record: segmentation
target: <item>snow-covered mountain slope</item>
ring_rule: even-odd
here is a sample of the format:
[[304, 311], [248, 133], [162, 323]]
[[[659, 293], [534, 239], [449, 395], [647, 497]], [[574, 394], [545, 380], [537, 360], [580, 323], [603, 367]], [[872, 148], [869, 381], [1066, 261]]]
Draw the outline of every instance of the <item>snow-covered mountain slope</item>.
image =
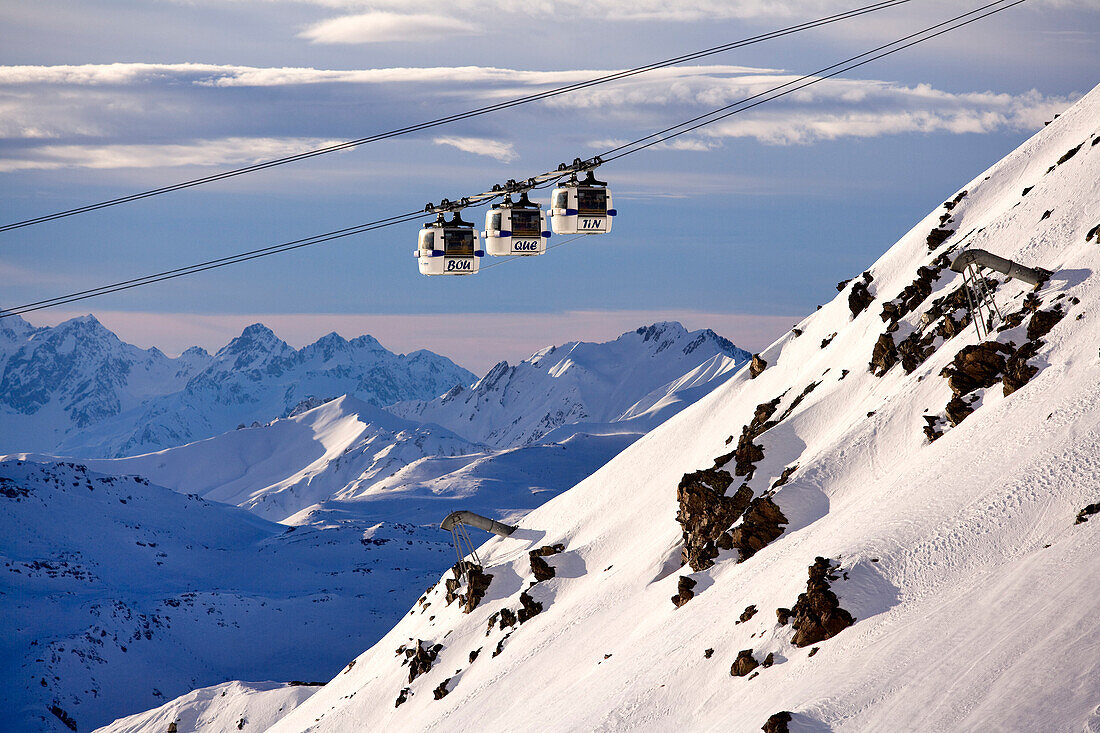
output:
[[93, 457], [131, 455], [184, 444], [255, 422], [265, 423], [290, 412], [304, 400], [316, 402], [348, 394], [377, 406], [410, 399], [431, 399], [458, 384], [471, 384], [476, 377], [445, 358], [424, 350], [401, 356], [388, 351], [369, 335], [347, 341], [334, 332], [297, 351], [261, 324], [253, 324], [213, 356], [195, 347], [173, 360], [154, 350], [144, 351], [123, 343], [89, 315], [51, 328], [35, 329], [17, 318], [2, 319], [0, 329], [0, 449], [7, 451], [41, 451]]
[[[1100, 87], [932, 213], [835, 298], [760, 355], [770, 366], [754, 380], [747, 369], [625, 450], [593, 476], [524, 517], [514, 535], [485, 543], [474, 587], [437, 584], [387, 636], [271, 729], [274, 733], [381, 730], [758, 730], [774, 715], [771, 730], [833, 731], [1092, 731], [1100, 729], [1100, 659], [1094, 638], [1100, 610], [1100, 517], [1087, 515], [1100, 499], [1100, 241]], [[942, 265], [970, 246], [1054, 271], [1039, 289], [990, 276], [1004, 319], [984, 346], [967, 323], [962, 278]]]
[[140, 405], [150, 398], [179, 390], [210, 363], [211, 357], [204, 351], [194, 348], [173, 359], [156, 349], [143, 350], [121, 341], [92, 316], [71, 319], [51, 328], [35, 328], [17, 316], [0, 319], [0, 438], [5, 448], [45, 449], [55, 447], [68, 434], [84, 430]]
[[317, 685], [297, 681], [293, 683], [273, 682], [252, 683], [234, 681], [196, 690], [149, 711], [124, 718], [97, 730], [96, 733], [134, 733], [145, 730], [167, 731], [171, 729], [183, 733], [197, 730], [262, 732], [318, 689]]
[[[259, 669], [268, 679], [312, 681], [328, 679], [345, 665], [351, 653], [379, 638], [454, 557], [448, 536], [399, 523], [368, 525], [333, 521], [324, 526], [292, 527], [271, 523], [245, 511], [153, 485], [141, 478], [100, 475], [79, 465], [4, 461], [0, 463], [0, 689], [0, 730], [7, 732], [86, 731], [208, 685], [252, 676]], [[215, 729], [235, 710], [213, 707], [200, 691], [171, 710], [192, 710]], [[264, 694], [271, 704], [288, 705], [305, 697], [301, 692]], [[273, 720], [275, 709], [247, 713], [249, 720]]]
[[[390, 410], [403, 417], [440, 424], [471, 440], [500, 448], [528, 445], [558, 430], [550, 440], [562, 440], [573, 432], [570, 426], [580, 423], [582, 431], [631, 432], [641, 435], [723, 381], [752, 356], [708, 329], [688, 332], [679, 323], [664, 322], [637, 329], [607, 343], [573, 342], [541, 350], [513, 367], [502, 361], [471, 388], [459, 386], [431, 401], [412, 401], [393, 405]], [[630, 420], [630, 425], [605, 425]]]

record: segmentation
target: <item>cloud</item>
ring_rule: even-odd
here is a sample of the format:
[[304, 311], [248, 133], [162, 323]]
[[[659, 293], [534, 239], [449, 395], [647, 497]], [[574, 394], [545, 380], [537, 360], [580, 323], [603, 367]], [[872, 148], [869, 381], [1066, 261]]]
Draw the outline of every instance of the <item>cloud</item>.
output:
[[484, 138], [470, 137], [443, 136], [434, 138], [433, 142], [438, 145], [451, 146], [465, 152], [491, 157], [505, 163], [512, 162], [518, 157], [513, 144]]
[[[380, 68], [343, 70], [196, 64], [108, 64], [104, 65], [0, 67], [0, 136], [6, 143], [0, 171], [67, 168], [147, 168], [186, 165], [224, 166], [255, 162], [425, 120], [425, 105], [433, 104], [452, 112], [606, 74], [609, 70], [526, 71], [495, 67]], [[1036, 129], [1074, 100], [1074, 96], [1049, 96], [1038, 93], [950, 92], [927, 84], [905, 85], [881, 79], [832, 79], [652, 147], [691, 152], [714, 150], [726, 140], [749, 139], [772, 145], [806, 144], [837, 139], [903, 134], [975, 134]], [[585, 130], [595, 153], [799, 78], [783, 71], [728, 65], [676, 66], [555, 97], [512, 111], [447, 126], [447, 135], [409, 137], [512, 163], [530, 142], [505, 142], [507, 129], [528, 129], [544, 137], [552, 116], [568, 116], [568, 130]], [[311, 87], [326, 84], [356, 85], [360, 105], [331, 105], [331, 89]], [[554, 142], [573, 154], [579, 141], [557, 134]], [[325, 117], [305, 113], [312, 99], [326, 105]], [[249, 93], [256, 88], [292, 87], [294, 92]]]
[[149, 145], [112, 144], [108, 145], [45, 145], [27, 149], [13, 157], [0, 158], [0, 173], [36, 169], [43, 170], [76, 167], [98, 169], [129, 168], [158, 168], [180, 166], [210, 166], [230, 164], [248, 164], [267, 160], [289, 154], [333, 144], [340, 141], [309, 138], [246, 138], [233, 137], [215, 140], [201, 140], [183, 144]]
[[429, 41], [479, 33], [478, 27], [468, 22], [443, 15], [431, 14], [404, 14], [375, 11], [334, 18], [317, 23], [302, 31], [298, 36], [314, 43], [337, 44], [379, 43], [409, 41]]

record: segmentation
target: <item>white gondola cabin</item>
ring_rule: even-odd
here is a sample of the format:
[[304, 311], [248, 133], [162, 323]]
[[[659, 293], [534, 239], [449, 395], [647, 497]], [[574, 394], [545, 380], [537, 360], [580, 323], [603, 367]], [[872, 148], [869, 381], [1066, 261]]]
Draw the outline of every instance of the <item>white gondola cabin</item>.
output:
[[606, 183], [595, 179], [590, 170], [586, 179], [578, 182], [575, 177], [554, 190], [551, 200], [551, 221], [553, 233], [561, 235], [608, 233], [611, 229], [613, 216], [617, 213], [613, 206], [611, 192]]
[[509, 197], [486, 212], [484, 237], [486, 253], [492, 256], [522, 256], [541, 255], [546, 251], [547, 239], [552, 235], [548, 229], [546, 214], [539, 205], [530, 201], [525, 191], [518, 202], [512, 202]]
[[419, 235], [418, 247], [414, 254], [418, 259], [420, 273], [426, 275], [470, 275], [478, 272], [480, 259], [485, 253], [480, 249], [478, 234], [473, 223], [463, 221], [457, 211], [451, 221], [445, 221], [443, 214], [439, 215], [436, 221], [425, 224]]

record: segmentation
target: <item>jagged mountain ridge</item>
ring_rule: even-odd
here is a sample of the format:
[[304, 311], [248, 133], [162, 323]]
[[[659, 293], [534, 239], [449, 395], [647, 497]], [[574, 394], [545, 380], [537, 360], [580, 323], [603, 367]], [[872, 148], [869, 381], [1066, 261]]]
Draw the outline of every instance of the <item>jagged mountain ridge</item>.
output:
[[293, 349], [262, 324], [253, 324], [212, 356], [195, 346], [173, 360], [155, 349], [142, 350], [122, 342], [90, 315], [49, 328], [35, 328], [18, 318], [4, 319], [0, 332], [0, 440], [5, 451], [60, 452], [68, 455], [116, 457], [161, 449], [209, 437], [244, 424], [263, 423], [290, 412], [302, 400], [350, 394], [378, 406], [406, 399], [434, 397], [457, 384], [470, 384], [476, 377], [444, 357], [423, 350], [402, 356], [388, 351], [369, 335], [347, 341], [334, 332], [299, 350]]
[[[442, 581], [382, 640], [271, 729], [275, 733], [401, 729], [720, 730], [753, 731], [784, 710], [793, 730], [1097, 730], [1100, 663], [1090, 643], [1100, 609], [1097, 522], [1073, 523], [1081, 508], [1096, 502], [1100, 473], [1100, 363], [1092, 320], [1100, 313], [1100, 127], [1099, 87], [918, 224], [840, 295], [760, 354], [770, 366], [754, 380], [747, 369], [637, 442], [584, 482], [526, 516], [512, 537], [492, 539], [478, 550], [486, 573], [478, 600], [450, 601]], [[1054, 271], [1040, 289], [989, 277], [1006, 318], [988, 346], [979, 344], [959, 298], [962, 277], [943, 267], [944, 259], [970, 246]], [[681, 568], [685, 540], [715, 547]]]
[[590, 429], [644, 433], [690, 402], [674, 395], [692, 386], [693, 380], [712, 388], [752, 357], [709, 329], [688, 332], [680, 323], [661, 322], [629, 332], [608, 343], [571, 342], [539, 351], [514, 366], [501, 361], [471, 388], [459, 386], [434, 400], [397, 403], [389, 409], [406, 418], [438, 423], [472, 440], [500, 448], [528, 445], [548, 437], [567, 437], [560, 432], [581, 423]]
[[115, 415], [137, 407], [150, 398], [180, 389], [209, 363], [211, 357], [201, 349], [191, 349], [177, 358], [169, 358], [157, 349], [141, 349], [121, 341], [92, 316], [71, 319], [55, 327], [35, 328], [19, 317], [0, 319], [0, 437], [7, 447], [16, 448], [16, 440], [29, 446], [56, 446], [70, 431], [87, 429]]

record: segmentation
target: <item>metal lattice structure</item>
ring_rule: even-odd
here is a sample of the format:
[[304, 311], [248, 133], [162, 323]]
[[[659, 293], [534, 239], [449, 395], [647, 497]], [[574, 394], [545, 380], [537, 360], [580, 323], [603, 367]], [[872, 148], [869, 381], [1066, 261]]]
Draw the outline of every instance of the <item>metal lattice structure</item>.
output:
[[992, 293], [985, 278], [981, 275], [980, 268], [977, 264], [972, 263], [967, 265], [964, 271], [964, 285], [966, 289], [968, 308], [979, 340], [984, 341], [996, 323], [1003, 319]]

